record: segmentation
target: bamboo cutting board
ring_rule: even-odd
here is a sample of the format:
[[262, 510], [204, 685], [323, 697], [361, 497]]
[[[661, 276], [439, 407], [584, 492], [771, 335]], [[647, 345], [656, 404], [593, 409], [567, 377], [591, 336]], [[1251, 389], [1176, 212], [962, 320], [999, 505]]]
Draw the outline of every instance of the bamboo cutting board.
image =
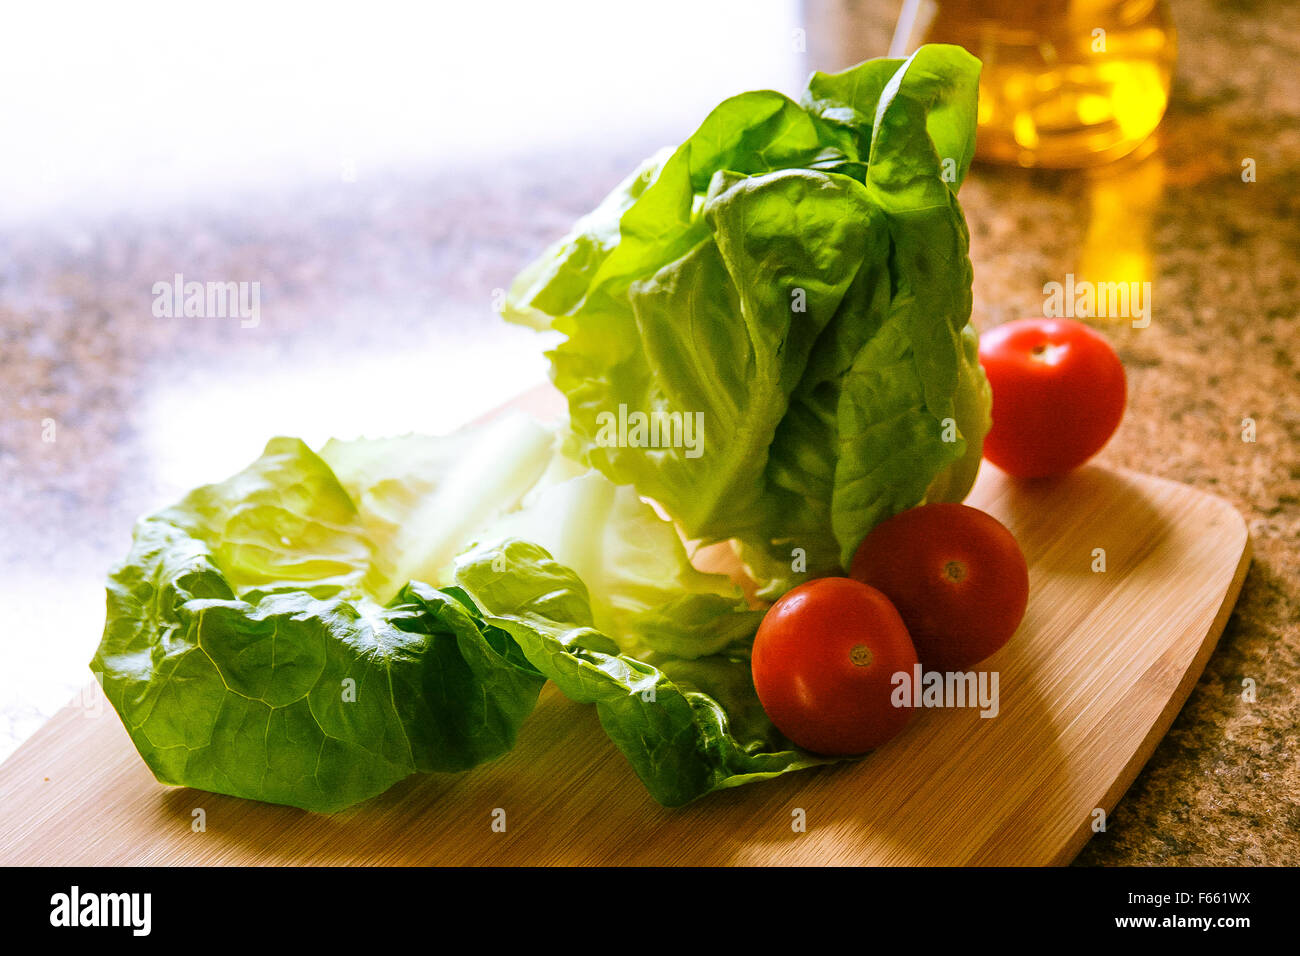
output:
[[[860, 761], [805, 771], [705, 797], [686, 807], [668, 811], [654, 803], [600, 727], [593, 708], [571, 703], [547, 684], [512, 753], [469, 773], [416, 776], [348, 812], [327, 816], [156, 783], [96, 686], [53, 718], [0, 767], [0, 864], [118, 865], [397, 864], [962, 864], [1023, 865], [1067, 863], [1081, 850], [1103, 812], [1109, 815], [1171, 724], [1202, 671], [1236, 601], [1249, 561], [1247, 530], [1239, 514], [1221, 499], [1169, 481], [1091, 465], [1060, 479], [1015, 483], [986, 462], [968, 503], [988, 511], [1012, 529], [1028, 559], [1031, 591], [1026, 617], [1012, 642], [979, 667], [1000, 673], [1000, 712], [987, 720], [975, 709], [921, 710], [902, 735]], [[512, 405], [537, 411], [554, 408], [554, 393], [532, 392]], [[1105, 549], [1105, 571], [1096, 571], [1097, 549]]]

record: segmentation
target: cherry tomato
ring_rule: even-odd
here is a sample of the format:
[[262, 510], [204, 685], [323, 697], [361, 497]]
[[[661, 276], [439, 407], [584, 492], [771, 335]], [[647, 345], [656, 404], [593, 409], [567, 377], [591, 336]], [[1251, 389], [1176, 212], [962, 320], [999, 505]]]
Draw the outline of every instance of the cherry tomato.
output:
[[877, 525], [860, 544], [851, 565], [850, 576], [882, 591], [896, 607], [912, 639], [922, 666], [927, 670], [964, 671], [1001, 648], [1017, 629], [1027, 606], [1028, 578], [1026, 561], [1011, 531], [990, 515], [973, 507], [954, 503], [936, 503], [909, 509]]
[[983, 457], [1013, 476], [1028, 478], [1062, 474], [1076, 467], [1098, 452], [1116, 430], [1122, 417], [1126, 398], [1126, 376], [1117, 354], [1105, 339], [1082, 323], [1063, 319], [1020, 319], [1000, 325], [980, 336], [979, 356], [992, 390], [992, 427], [984, 441]]
[[836, 756], [859, 754], [877, 747], [901, 731], [911, 717], [911, 707], [895, 707], [891, 701], [895, 672], [911, 673], [918, 659], [899, 614], [882, 593], [857, 581], [840, 577], [815, 579], [789, 591], [773, 605], [762, 620], [753, 644], [752, 665], [755, 689], [765, 712], [779, 730], [801, 747], [822, 754]]

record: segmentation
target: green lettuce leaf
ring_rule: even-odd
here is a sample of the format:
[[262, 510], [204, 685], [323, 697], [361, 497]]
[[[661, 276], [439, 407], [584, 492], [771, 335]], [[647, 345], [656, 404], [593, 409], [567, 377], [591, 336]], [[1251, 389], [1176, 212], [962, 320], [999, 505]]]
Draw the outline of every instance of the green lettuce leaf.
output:
[[654, 798], [665, 806], [679, 806], [710, 792], [833, 761], [796, 748], [766, 719], [750, 678], [748, 645], [687, 659], [656, 652], [634, 655], [601, 645], [586, 588], [578, 576], [537, 545], [510, 538], [491, 549], [464, 555], [456, 579], [492, 624], [508, 631], [533, 665], [574, 701], [595, 704], [601, 724]]
[[[814, 74], [800, 104], [770, 90], [743, 94], [723, 102], [680, 147], [652, 158], [518, 277], [502, 310], [507, 319], [564, 334], [550, 354], [553, 381], [567, 396], [573, 439], [584, 462], [660, 504], [692, 539], [735, 539], [750, 571], [771, 598], [806, 577], [840, 572], [867, 531], [886, 517], [926, 500], [961, 500], [972, 485], [989, 419], [988, 388], [972, 350], [969, 239], [956, 192], [973, 156], [978, 61], [958, 47], [929, 45], [906, 60], [874, 59], [838, 75]], [[679, 440], [679, 423], [698, 422], [696, 443]], [[636, 416], [675, 427], [637, 432]]]
[[[139, 522], [128, 557], [110, 575], [105, 633], [91, 665], [140, 753], [160, 781], [320, 811], [338, 810], [374, 795], [413, 772], [465, 770], [508, 751], [547, 678], [576, 700], [596, 703], [604, 726], [656, 799], [673, 806], [716, 789], [826, 761], [796, 750], [766, 721], [750, 683], [748, 653], [760, 616], [726, 576], [696, 571], [674, 526], [634, 493], [564, 455], [555, 431], [515, 418], [443, 436], [329, 442], [318, 456], [296, 439], [274, 438], [256, 463], [224, 482], [197, 489], [176, 505]], [[425, 575], [403, 580], [397, 568]]]
[[298, 440], [272, 439], [259, 461], [225, 483], [198, 488], [177, 505], [138, 523], [130, 554], [109, 576], [106, 632], [91, 664], [143, 759], [161, 782], [329, 812], [378, 794], [414, 771], [462, 771], [509, 750], [544, 681], [505, 631], [486, 623], [464, 596], [412, 581], [381, 605], [364, 587], [376, 556], [356, 507], [325, 463]]
[[354, 504], [374, 557], [364, 585], [377, 600], [386, 601], [410, 580], [448, 581], [456, 556], [478, 531], [518, 507], [525, 494], [536, 485], [556, 458], [556, 435], [522, 415], [512, 415], [475, 428], [465, 428], [446, 436], [409, 435], [400, 437], [327, 442], [319, 454]]

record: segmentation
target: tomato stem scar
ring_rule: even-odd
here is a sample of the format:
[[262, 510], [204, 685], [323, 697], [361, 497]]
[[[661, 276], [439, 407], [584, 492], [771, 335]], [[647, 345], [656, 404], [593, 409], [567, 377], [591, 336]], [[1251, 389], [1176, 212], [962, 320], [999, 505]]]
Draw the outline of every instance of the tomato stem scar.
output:
[[865, 667], [870, 665], [873, 660], [873, 655], [869, 647], [864, 644], [857, 644], [852, 647], [850, 651], [850, 659], [855, 666]]
[[949, 560], [944, 567], [944, 577], [953, 582], [961, 581], [966, 575], [967, 570], [965, 566], [962, 562], [955, 560]]
[[1031, 348], [1031, 354], [1034, 359], [1044, 364], [1055, 365], [1060, 362], [1067, 348], [1064, 344], [1046, 343], [1041, 343]]

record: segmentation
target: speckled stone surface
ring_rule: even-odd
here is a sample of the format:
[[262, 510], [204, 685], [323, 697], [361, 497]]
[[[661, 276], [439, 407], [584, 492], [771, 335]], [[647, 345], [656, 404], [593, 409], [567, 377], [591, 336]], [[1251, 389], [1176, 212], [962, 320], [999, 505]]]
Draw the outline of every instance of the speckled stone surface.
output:
[[[1150, 259], [1153, 310], [1149, 328], [1097, 321], [1117, 347], [1129, 373], [1129, 405], [1124, 423], [1102, 460], [1183, 482], [1226, 498], [1244, 515], [1255, 555], [1240, 597], [1214, 655], [1180, 715], [1109, 821], [1078, 858], [1079, 864], [1300, 864], [1300, 445], [1300, 189], [1300, 7], [1285, 5], [1180, 3], [1174, 9], [1182, 43], [1172, 103], [1152, 155], [1084, 175], [981, 169], [961, 195], [972, 231], [977, 323], [984, 327], [1025, 314], [1042, 314], [1042, 283], [1106, 273], [1090, 266], [1138, 256]], [[1256, 160], [1257, 181], [1242, 182], [1245, 158]], [[1254, 420], [1255, 442], [1243, 441], [1244, 419]], [[1245, 679], [1255, 681], [1256, 701], [1242, 699]]]
[[[961, 196], [972, 232], [977, 323], [982, 327], [1043, 311], [1043, 284], [1073, 274], [1106, 280], [1110, 262], [1141, 263], [1153, 283], [1150, 327], [1099, 322], [1125, 359], [1131, 389], [1127, 418], [1102, 459], [1209, 490], [1233, 502], [1249, 523], [1255, 557], [1238, 604], [1200, 682], [1155, 755], [1078, 861], [1082, 864], [1300, 864], [1300, 370], [1300, 309], [1300, 5], [1188, 1], [1175, 6], [1182, 41], [1173, 104], [1150, 155], [1084, 174], [976, 167]], [[429, 351], [429, 377], [439, 376], [438, 357], [492, 335], [491, 297], [527, 259], [590, 207], [657, 141], [532, 157], [529, 164], [359, 178], [357, 182], [270, 195], [250, 194], [161, 211], [0, 229], [0, 576], [58, 592], [62, 579], [79, 581], [92, 604], [102, 571], [125, 552], [132, 519], [182, 490], [158, 483], [147, 400], [162, 383], [173, 389], [227, 374], [256, 378], [302, 362]], [[230, 322], [161, 322], [151, 314], [151, 286], [179, 271], [193, 277], [261, 280], [265, 319], [254, 336]], [[27, 734], [52, 710], [5, 700], [10, 736]], [[504, 393], [529, 383], [504, 380], [484, 363], [483, 389]], [[364, 384], [367, 399], [382, 405], [383, 380]], [[1245, 158], [1256, 160], [1257, 182], [1241, 181]], [[57, 441], [41, 440], [47, 419], [56, 422]], [[1254, 420], [1255, 442], [1243, 441], [1243, 419]], [[1255, 681], [1256, 700], [1242, 699], [1245, 679]]]

